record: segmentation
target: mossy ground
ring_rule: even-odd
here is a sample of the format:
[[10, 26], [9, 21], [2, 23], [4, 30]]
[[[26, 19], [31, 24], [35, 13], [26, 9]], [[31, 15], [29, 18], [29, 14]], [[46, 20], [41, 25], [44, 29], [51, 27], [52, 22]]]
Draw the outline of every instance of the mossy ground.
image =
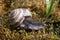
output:
[[[60, 20], [60, 3], [58, 4], [57, 5], [52, 11], [50, 17], [46, 20], [45, 13], [45, 0], [13, 0], [9, 1], [11, 0], [2, 1], [0, 0], [2, 3], [2, 5], [0, 5], [0, 40], [60, 40], [60, 22], [59, 24]], [[45, 20], [48, 25], [50, 26], [46, 27], [45, 27], [37, 31], [32, 31], [23, 29], [17, 30], [15, 29], [11, 30], [10, 27], [8, 19], [9, 17], [8, 16], [11, 10], [12, 12], [13, 9], [17, 9], [15, 8], [29, 8], [31, 11], [34, 19], [35, 18], [38, 20], [44, 22]], [[57, 2], [57, 1], [56, 0], [56, 2]]]

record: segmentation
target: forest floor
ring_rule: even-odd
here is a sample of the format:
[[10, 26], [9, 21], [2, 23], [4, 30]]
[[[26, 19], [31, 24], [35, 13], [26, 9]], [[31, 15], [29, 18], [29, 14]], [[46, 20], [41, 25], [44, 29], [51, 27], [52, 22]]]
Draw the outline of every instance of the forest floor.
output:
[[[46, 18], [48, 19], [46, 21], [45, 13], [46, 10], [44, 9], [46, 9], [45, 4], [45, 0], [17, 0], [13, 1], [15, 0], [12, 1], [6, 0], [6, 3], [4, 0], [4, 3], [0, 0], [1, 1], [0, 6], [0, 40], [60, 40], [60, 3], [58, 3], [54, 9], [52, 11], [50, 16], [48, 17], [50, 18]], [[44, 27], [41, 29], [37, 31], [33, 31], [22, 29], [19, 30], [15, 29], [12, 30], [10, 29], [9, 18], [8, 16], [10, 12], [14, 9], [16, 9], [17, 8], [29, 8], [32, 13], [33, 17], [34, 18], [35, 18], [40, 21], [42, 22], [47, 21], [46, 22], [49, 26], [48, 27]]]

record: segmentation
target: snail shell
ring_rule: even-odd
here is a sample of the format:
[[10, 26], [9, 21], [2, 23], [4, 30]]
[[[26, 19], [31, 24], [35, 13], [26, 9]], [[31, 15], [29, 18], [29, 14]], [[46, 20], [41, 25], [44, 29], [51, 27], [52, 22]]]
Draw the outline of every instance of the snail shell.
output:
[[27, 9], [22, 8], [18, 9], [12, 10], [10, 14], [9, 15], [9, 19], [10, 25], [18, 27], [16, 26], [18, 26], [24, 21], [26, 16], [30, 16], [31, 18], [32, 15], [30, 11]]

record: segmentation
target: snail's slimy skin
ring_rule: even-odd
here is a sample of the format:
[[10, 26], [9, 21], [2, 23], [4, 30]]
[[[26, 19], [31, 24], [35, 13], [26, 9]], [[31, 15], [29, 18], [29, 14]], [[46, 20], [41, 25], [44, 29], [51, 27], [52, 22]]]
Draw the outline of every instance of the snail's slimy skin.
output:
[[41, 25], [39, 26], [30, 24], [29, 27], [29, 29], [38, 30], [44, 27]]
[[[22, 8], [18, 9], [12, 10], [10, 14], [9, 15], [9, 19], [10, 25], [14, 26], [15, 27], [21, 26], [19, 27], [24, 28], [35, 30], [38, 30], [42, 28], [43, 28], [43, 27], [45, 23], [37, 21], [37, 20], [31, 18], [32, 16], [31, 12], [27, 9]], [[28, 18], [28, 16], [29, 16], [29, 17]]]
[[38, 30], [42, 28], [44, 27], [42, 26], [46, 26], [44, 22], [40, 22], [36, 20], [29, 17], [30, 18], [26, 18], [22, 24], [21, 23], [20, 27], [24, 28], [28, 29], [26, 28], [34, 30]]

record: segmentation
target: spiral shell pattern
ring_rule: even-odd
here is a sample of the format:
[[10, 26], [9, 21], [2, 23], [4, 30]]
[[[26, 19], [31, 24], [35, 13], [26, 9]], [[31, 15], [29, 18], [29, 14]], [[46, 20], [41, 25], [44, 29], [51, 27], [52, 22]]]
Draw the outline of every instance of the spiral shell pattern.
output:
[[9, 19], [10, 25], [17, 26], [18, 26], [24, 21], [26, 16], [32, 16], [31, 12], [27, 9], [21, 8], [19, 9], [12, 10], [10, 14], [9, 15]]

